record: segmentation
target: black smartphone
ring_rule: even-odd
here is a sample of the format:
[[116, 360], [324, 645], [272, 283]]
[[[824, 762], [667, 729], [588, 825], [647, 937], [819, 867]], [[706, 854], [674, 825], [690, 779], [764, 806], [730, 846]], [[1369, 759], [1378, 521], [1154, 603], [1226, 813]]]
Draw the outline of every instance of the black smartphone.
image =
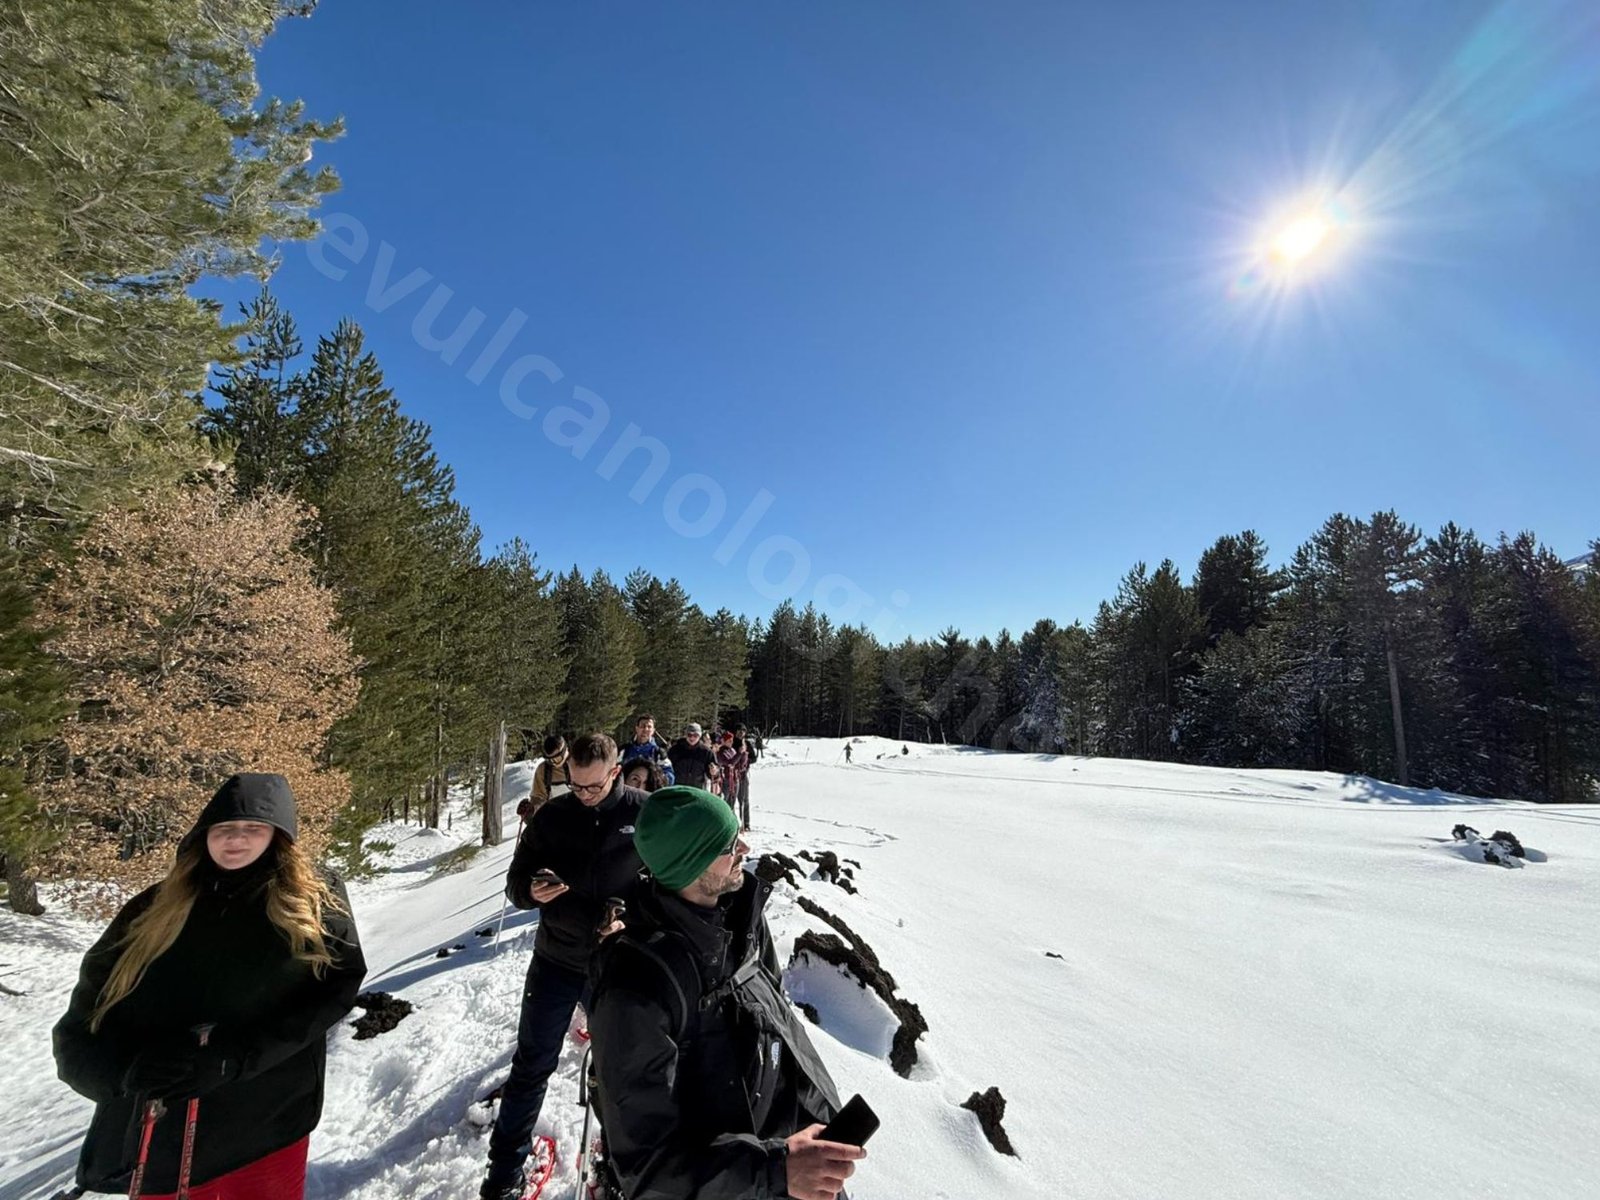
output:
[[852, 1097], [818, 1135], [818, 1140], [863, 1147], [879, 1127], [881, 1121], [859, 1093]]
[[597, 932], [603, 932], [615, 922], [624, 918], [626, 911], [626, 902], [618, 897], [612, 897], [607, 900], [604, 916], [597, 928]]
[[532, 876], [531, 880], [532, 886], [559, 885], [563, 882], [552, 870], [545, 868], [535, 871]]

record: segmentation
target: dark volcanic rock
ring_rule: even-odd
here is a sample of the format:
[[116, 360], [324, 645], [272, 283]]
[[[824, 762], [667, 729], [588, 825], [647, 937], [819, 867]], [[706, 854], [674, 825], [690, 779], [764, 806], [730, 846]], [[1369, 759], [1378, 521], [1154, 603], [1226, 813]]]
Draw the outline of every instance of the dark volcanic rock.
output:
[[871, 949], [852, 936], [854, 944], [848, 945], [838, 936], [807, 931], [796, 939], [793, 958], [797, 959], [806, 954], [843, 969], [855, 979], [859, 985], [875, 992], [900, 1022], [890, 1050], [890, 1066], [903, 1077], [908, 1077], [918, 1058], [915, 1042], [929, 1028], [917, 1005], [894, 994], [894, 981], [881, 966]]
[[1526, 858], [1526, 852], [1519, 839], [1510, 831], [1495, 831], [1488, 840], [1500, 843], [1515, 857]]
[[797, 888], [806, 874], [805, 870], [792, 859], [778, 851], [768, 851], [759, 859], [754, 870], [757, 877], [769, 883], [786, 882]]
[[353, 1022], [355, 1040], [365, 1040], [394, 1029], [404, 1017], [414, 1011], [414, 1006], [409, 1002], [384, 992], [366, 992], [356, 996], [355, 1005], [366, 1010], [365, 1014]]
[[1016, 1153], [1001, 1123], [1006, 1109], [1006, 1101], [997, 1087], [992, 1086], [981, 1094], [976, 1092], [961, 1106], [977, 1114], [983, 1133], [994, 1148], [1001, 1153], [1015, 1157]]

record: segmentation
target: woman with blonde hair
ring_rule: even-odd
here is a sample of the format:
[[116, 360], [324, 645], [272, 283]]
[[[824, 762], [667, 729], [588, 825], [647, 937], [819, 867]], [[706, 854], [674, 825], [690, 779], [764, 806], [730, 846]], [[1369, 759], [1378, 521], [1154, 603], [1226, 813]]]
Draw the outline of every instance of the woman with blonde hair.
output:
[[295, 1200], [303, 1195], [308, 1136], [321, 1117], [326, 1032], [351, 1009], [366, 969], [344, 888], [337, 877], [312, 865], [298, 845], [294, 794], [281, 774], [240, 774], [224, 782], [178, 847], [174, 866], [163, 881], [129, 901], [85, 957], [68, 1010], [53, 1032], [59, 1077], [97, 1105], [77, 1166], [80, 1189], [138, 1195], [150, 1200], [176, 1193], [190, 1200]]

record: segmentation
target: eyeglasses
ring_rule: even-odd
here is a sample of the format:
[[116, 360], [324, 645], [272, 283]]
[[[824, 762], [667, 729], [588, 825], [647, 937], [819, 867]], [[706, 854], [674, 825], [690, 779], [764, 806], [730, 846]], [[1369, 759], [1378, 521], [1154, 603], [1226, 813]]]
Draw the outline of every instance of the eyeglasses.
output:
[[731, 856], [736, 854], [740, 839], [740, 833], [736, 832], [726, 849], [722, 852], [723, 856]]
[[589, 796], [598, 794], [608, 788], [616, 777], [619, 768], [613, 766], [601, 782], [593, 784], [587, 784], [569, 783], [570, 791], [579, 796]]

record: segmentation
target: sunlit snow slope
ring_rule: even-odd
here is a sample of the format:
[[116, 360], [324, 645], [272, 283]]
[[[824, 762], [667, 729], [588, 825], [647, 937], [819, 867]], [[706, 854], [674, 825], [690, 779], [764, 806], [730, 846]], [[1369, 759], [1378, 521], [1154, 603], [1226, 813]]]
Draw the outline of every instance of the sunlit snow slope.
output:
[[[855, 741], [849, 766], [839, 739], [777, 741], [752, 777], [756, 850], [833, 852], [855, 862], [856, 895], [814, 877], [798, 889], [862, 937], [929, 1024], [909, 1079], [886, 1063], [896, 1020], [875, 996], [814, 962], [790, 973], [790, 993], [819, 1011], [813, 1033], [844, 1094], [861, 1090], [885, 1120], [851, 1189], [858, 1200], [1048, 1197], [1232, 1200], [1501, 1197], [1585, 1200], [1600, 1194], [1600, 1054], [1600, 810], [1485, 802], [1328, 775], [1210, 769], [899, 745], [879, 738]], [[450, 832], [392, 825], [373, 832], [388, 872], [351, 887], [375, 987], [418, 1006], [394, 1032], [357, 1043], [346, 1025], [333, 1034], [326, 1116], [312, 1143], [311, 1196], [373, 1199], [474, 1197], [486, 1140], [468, 1109], [505, 1071], [536, 914], [511, 912], [499, 937], [476, 935], [496, 923], [511, 838], [443, 873], [446, 854], [471, 840], [475, 821], [460, 798]], [[56, 914], [34, 922], [4, 914], [0, 929], [0, 982], [27, 995], [0, 997], [8, 1103], [0, 1116], [0, 1197], [45, 1197], [68, 1182], [89, 1107], [54, 1080], [48, 1036], [93, 928]], [[563, 1162], [547, 1196], [572, 1200], [578, 1120], [575, 1040], [551, 1089], [541, 1126], [559, 1140]], [[1517, 833], [1530, 854], [1516, 869], [1489, 865], [1449, 836], [1456, 822]], [[1009, 1102], [1004, 1124], [1020, 1158], [999, 1156], [960, 1102], [993, 1085]], [[829, 927], [795, 905], [796, 889], [780, 883], [769, 911], [785, 963], [799, 933]], [[520, 763], [507, 776], [512, 801], [526, 793], [531, 771]]]

